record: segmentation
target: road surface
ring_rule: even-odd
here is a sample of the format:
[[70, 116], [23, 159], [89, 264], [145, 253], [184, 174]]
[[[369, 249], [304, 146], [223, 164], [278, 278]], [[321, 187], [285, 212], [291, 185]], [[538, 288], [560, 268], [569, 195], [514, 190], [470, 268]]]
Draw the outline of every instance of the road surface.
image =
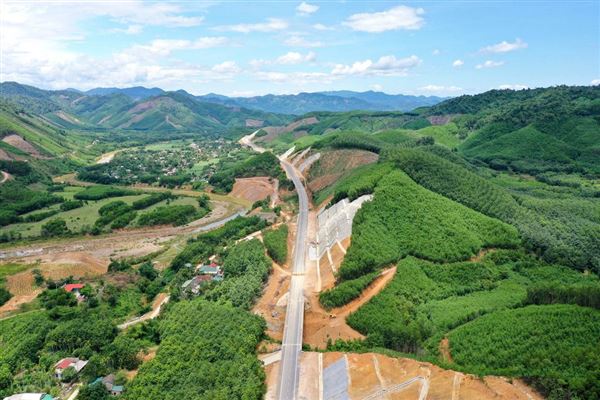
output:
[[279, 400], [295, 400], [297, 396], [297, 389], [299, 378], [299, 364], [302, 345], [304, 309], [304, 297], [303, 293], [308, 220], [308, 197], [304, 186], [293, 166], [282, 157], [281, 163], [287, 174], [292, 180], [298, 194], [299, 202], [299, 210], [291, 280], [283, 336], [280, 367], [280, 377], [277, 394]]

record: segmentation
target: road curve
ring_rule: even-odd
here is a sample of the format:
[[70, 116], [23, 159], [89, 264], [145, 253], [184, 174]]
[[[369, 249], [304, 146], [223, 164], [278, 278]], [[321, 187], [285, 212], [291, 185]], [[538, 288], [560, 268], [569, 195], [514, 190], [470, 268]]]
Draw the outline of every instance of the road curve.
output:
[[304, 309], [304, 297], [303, 293], [308, 222], [308, 199], [306, 190], [294, 167], [283, 158], [281, 158], [281, 163], [287, 174], [292, 180], [296, 189], [299, 200], [299, 210], [295, 245], [293, 259], [291, 280], [283, 335], [280, 368], [280, 377], [277, 392], [278, 400], [295, 400], [297, 396], [297, 390], [299, 378], [299, 364], [302, 345]]

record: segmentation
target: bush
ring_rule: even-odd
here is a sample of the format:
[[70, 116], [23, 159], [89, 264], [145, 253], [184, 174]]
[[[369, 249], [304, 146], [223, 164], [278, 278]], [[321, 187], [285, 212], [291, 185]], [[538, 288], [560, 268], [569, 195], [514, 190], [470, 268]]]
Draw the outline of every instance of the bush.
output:
[[0, 287], [0, 306], [4, 305], [12, 296], [12, 295], [6, 288], [2, 287]]
[[58, 218], [51, 220], [44, 224], [41, 228], [41, 237], [52, 237], [69, 235], [71, 232], [68, 228], [66, 223], [63, 219]]
[[342, 306], [359, 297], [362, 292], [376, 279], [379, 274], [378, 272], [374, 272], [355, 279], [345, 281], [328, 290], [320, 293], [319, 300], [325, 309], [329, 309]]
[[75, 194], [73, 198], [80, 200], [100, 200], [105, 198], [126, 196], [133, 195], [137, 194], [137, 192], [127, 189], [120, 188], [109, 186], [90, 186]]
[[168, 199], [172, 199], [176, 197], [170, 192], [161, 192], [157, 193], [154, 193], [141, 199], [137, 200], [132, 203], [132, 208], [136, 210], [144, 209], [150, 206], [160, 202]]
[[270, 257], [279, 264], [283, 264], [286, 262], [288, 254], [287, 242], [288, 238], [288, 225], [281, 225], [279, 228], [267, 230], [263, 232], [263, 236], [264, 244]]
[[51, 210], [47, 211], [38, 213], [30, 214], [26, 216], [22, 217], [23, 222], [27, 222], [28, 223], [41, 221], [57, 214], [61, 211], [58, 210]]
[[83, 201], [79, 200], [68, 200], [61, 204], [60, 207], [61, 211], [67, 211], [79, 208], [83, 206], [84, 205]]
[[261, 242], [256, 239], [242, 242], [233, 246], [226, 256], [223, 264], [223, 268], [226, 279], [205, 293], [205, 297], [210, 300], [214, 301], [230, 303], [236, 307], [250, 309], [256, 298], [260, 296], [264, 282], [267, 280], [271, 267], [271, 261], [264, 255], [264, 248]]
[[194, 219], [200, 218], [207, 213], [206, 209], [199, 212], [193, 205], [172, 205], [170, 206], [166, 206], [158, 207], [150, 211], [140, 214], [138, 221], [138, 225], [143, 226], [170, 224], [177, 226], [185, 224]]

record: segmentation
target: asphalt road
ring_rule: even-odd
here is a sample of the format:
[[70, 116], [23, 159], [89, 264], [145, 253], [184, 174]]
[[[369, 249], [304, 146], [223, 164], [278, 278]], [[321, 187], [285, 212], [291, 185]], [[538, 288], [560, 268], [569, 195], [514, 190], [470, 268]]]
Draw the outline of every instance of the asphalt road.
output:
[[280, 367], [280, 377], [277, 392], [278, 400], [296, 400], [299, 377], [299, 364], [302, 346], [304, 308], [304, 297], [303, 293], [308, 222], [308, 198], [305, 188], [295, 170], [287, 161], [281, 160], [282, 165], [293, 182], [299, 197], [299, 209], [296, 238], [294, 249], [291, 280], [283, 336]]

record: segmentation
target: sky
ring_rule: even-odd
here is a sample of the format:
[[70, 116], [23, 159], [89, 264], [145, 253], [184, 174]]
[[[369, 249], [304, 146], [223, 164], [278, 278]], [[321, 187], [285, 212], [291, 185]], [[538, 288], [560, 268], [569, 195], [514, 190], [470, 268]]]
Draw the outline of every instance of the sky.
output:
[[197, 95], [213, 92], [233, 96], [245, 96], [337, 90], [376, 91], [407, 94], [452, 96], [477, 93], [496, 88], [516, 89], [557, 85], [600, 85], [600, 0], [538, 1], [475, 0], [463, 1], [442, 0], [413, 2], [377, 1], [146, 1], [139, 0], [79, 1], [50, 1], [0, 0], [0, 81], [15, 81], [47, 89], [146, 86], [173, 90], [182, 89]]

